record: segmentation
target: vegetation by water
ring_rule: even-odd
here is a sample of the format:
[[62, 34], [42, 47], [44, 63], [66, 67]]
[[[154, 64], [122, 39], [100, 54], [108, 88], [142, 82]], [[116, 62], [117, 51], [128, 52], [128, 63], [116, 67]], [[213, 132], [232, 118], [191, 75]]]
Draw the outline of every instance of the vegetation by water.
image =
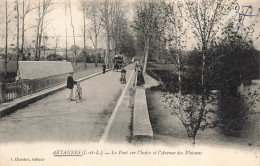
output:
[[[195, 132], [195, 128], [198, 122], [196, 118], [199, 116], [200, 102], [201, 101], [199, 85], [193, 77], [189, 77], [189, 70], [184, 74], [182, 84], [182, 92], [183, 96], [180, 101], [178, 97], [178, 77], [175, 72], [173, 64], [156, 64], [152, 63], [148, 65], [148, 73], [156, 79], [162, 82], [162, 86], [158, 87], [162, 93], [161, 96], [163, 98], [161, 102], [168, 103], [168, 106], [173, 114], [177, 116], [182, 123], [187, 132], [189, 138], [196, 136], [198, 130], [202, 130], [209, 128], [213, 128], [218, 127], [222, 134], [227, 136], [240, 137], [241, 135], [241, 131], [245, 130], [245, 125], [246, 121], [252, 113], [254, 113], [255, 104], [259, 101], [259, 94], [256, 89], [251, 90], [249, 85], [248, 89], [244, 90], [243, 93], [236, 90], [233, 93], [232, 89], [217, 89], [216, 93], [209, 93], [209, 97], [206, 101], [204, 118], [199, 127]], [[208, 90], [215, 90], [216, 85], [214, 88]], [[236, 89], [239, 86], [235, 86]]]
[[[244, 114], [240, 114], [241, 111], [236, 110], [240, 107], [240, 103], [238, 106], [234, 106], [233, 104], [238, 104], [234, 101], [232, 105], [228, 105], [224, 108], [219, 109], [219, 111], [214, 118], [219, 119], [223, 119], [219, 123], [215, 128], [207, 129], [198, 132], [196, 138], [196, 144], [202, 145], [206, 145], [229, 146], [236, 147], [241, 145], [246, 146], [259, 146], [259, 140], [258, 136], [260, 133], [260, 128], [258, 127], [260, 122], [260, 115], [259, 113], [246, 116]], [[154, 137], [155, 141], [165, 142], [168, 145], [173, 145], [178, 146], [189, 142], [185, 128], [178, 117], [174, 114], [172, 112], [171, 108], [165, 108], [165, 103], [163, 102], [162, 91], [158, 88], [154, 88], [146, 90], [147, 102], [149, 111], [149, 115], [151, 123], [153, 129]]]

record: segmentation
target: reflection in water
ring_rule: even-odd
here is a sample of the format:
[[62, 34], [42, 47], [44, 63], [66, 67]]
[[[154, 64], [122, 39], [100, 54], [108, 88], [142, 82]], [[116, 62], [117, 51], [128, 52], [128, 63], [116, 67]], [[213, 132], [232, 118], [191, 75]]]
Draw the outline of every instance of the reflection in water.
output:
[[221, 133], [226, 136], [241, 137], [241, 130], [242, 132], [244, 125], [245, 127], [245, 121], [247, 117], [246, 111], [247, 112], [245, 104], [240, 97], [232, 97], [228, 96], [228, 97], [225, 96], [220, 99], [219, 108], [217, 112], [219, 120], [219, 125]]

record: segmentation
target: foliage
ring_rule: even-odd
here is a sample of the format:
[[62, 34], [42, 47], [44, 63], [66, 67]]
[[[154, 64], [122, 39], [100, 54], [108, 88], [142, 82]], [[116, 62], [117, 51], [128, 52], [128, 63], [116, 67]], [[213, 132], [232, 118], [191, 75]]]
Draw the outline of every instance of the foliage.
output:
[[62, 55], [51, 53], [53, 54], [49, 54], [46, 58], [46, 60], [51, 61], [60, 61], [64, 60], [64, 57], [60, 56]]
[[[241, 26], [235, 27], [234, 22], [230, 22], [225, 28], [223, 32], [223, 37], [218, 44], [214, 47], [211, 59], [211, 66], [209, 67], [209, 71], [211, 79], [213, 86], [219, 89], [223, 90], [227, 90], [236, 89], [242, 83], [248, 82], [253, 79], [257, 79], [259, 72], [259, 51], [256, 50], [252, 44], [252, 40], [245, 35], [239, 33]], [[236, 91], [231, 93], [236, 96]], [[246, 35], [250, 32], [246, 31]]]
[[[224, 25], [223, 20], [227, 18], [231, 8], [236, 2], [223, 0], [224, 1], [191, 1], [179, 2], [177, 6], [179, 10], [181, 19], [180, 21], [184, 21], [190, 25], [193, 34], [197, 42], [197, 48], [191, 52], [190, 57], [187, 62], [185, 75], [191, 79], [192, 88], [184, 94], [173, 92], [174, 93], [168, 92], [163, 94], [164, 100], [168, 105], [176, 116], [180, 119], [186, 129], [188, 137], [191, 138], [193, 144], [195, 144], [196, 135], [199, 130], [203, 130], [207, 128], [215, 127], [219, 122], [215, 117], [218, 110], [216, 106], [222, 106], [228, 104], [224, 101], [239, 100], [241, 104], [241, 110], [238, 114], [242, 116], [251, 112], [250, 109], [255, 109], [255, 103], [259, 101], [259, 94], [252, 92], [254, 95], [247, 94], [234, 96], [227, 95], [222, 91], [224, 87], [229, 89], [230, 86], [236, 89], [243, 79], [252, 79], [250, 73], [257, 70], [256, 60], [257, 54], [247, 36], [243, 37], [239, 34], [235, 34], [231, 25], [224, 29], [219, 28]], [[175, 39], [175, 42], [181, 42], [181, 38], [175, 38], [179, 36], [174, 35], [173, 37], [168, 37], [166, 40]], [[173, 48], [169, 53], [176, 53], [177, 50]], [[180, 77], [178, 80], [181, 87], [182, 84]], [[184, 72], [178, 75], [184, 77]], [[171, 17], [176, 19], [176, 15]], [[173, 31], [179, 29], [175, 27]], [[172, 22], [176, 24], [176, 20]], [[229, 34], [233, 33], [233, 37]], [[178, 54], [172, 57], [175, 58]], [[232, 85], [233, 82], [237, 85]]]
[[219, 121], [218, 125], [221, 130], [223, 134], [226, 134], [239, 137], [241, 129], [244, 127], [246, 121], [249, 117], [249, 115], [251, 115], [255, 113], [256, 104], [260, 101], [260, 95], [259, 93], [260, 87], [256, 87], [256, 89], [251, 87], [252, 88], [246, 88], [239, 96], [235, 97], [231, 95], [223, 94], [219, 100], [218, 109], [218, 121]]
[[[233, 22], [230, 22], [223, 30], [222, 37], [219, 42], [214, 44], [210, 51], [206, 60], [206, 64], [207, 68], [206, 73], [207, 80], [205, 85], [208, 90], [212, 90], [216, 89], [223, 90], [228, 90], [237, 89], [240, 84], [249, 82], [253, 79], [257, 79], [259, 72], [259, 52], [252, 46], [252, 41], [238, 33], [239, 29], [235, 29]], [[188, 77], [190, 77], [195, 86], [200, 86], [200, 78], [202, 59], [202, 51], [195, 49], [190, 54], [189, 58], [187, 62], [187, 71]], [[236, 91], [231, 93], [235, 96]]]
[[78, 52], [80, 49], [80, 47], [76, 45], [72, 45], [70, 49], [72, 51]]
[[[174, 114], [179, 118], [185, 128], [187, 132], [188, 138], [190, 138], [193, 144], [195, 144], [195, 138], [198, 131], [198, 130], [202, 130], [202, 131], [207, 128], [212, 128], [216, 126], [216, 122], [217, 122], [214, 118], [215, 113], [216, 109], [214, 109], [214, 107], [217, 103], [217, 94], [215, 93], [211, 93], [207, 99], [205, 101], [206, 103], [210, 103], [211, 104], [206, 104], [203, 108], [201, 104], [202, 98], [202, 96], [198, 95], [191, 94], [181, 95], [178, 93], [172, 94], [167, 92], [162, 95], [164, 98], [164, 102], [168, 104], [167, 107], [170, 107]], [[197, 111], [201, 109], [203, 109], [203, 111]]]
[[[152, 0], [144, 1], [137, 3], [135, 7], [136, 9], [136, 16], [134, 20], [134, 24], [133, 27], [135, 28], [137, 36], [138, 44], [138, 45], [143, 46], [142, 51], [144, 54], [144, 64], [143, 71], [146, 72], [146, 68], [148, 59], [152, 50], [148, 50], [152, 47], [151, 43], [161, 38], [164, 32], [165, 19], [161, 11], [163, 11], [162, 10], [159, 4]], [[158, 43], [160, 43], [159, 40]]]
[[123, 37], [120, 39], [119, 46], [118, 45], [120, 52], [120, 54], [124, 54], [128, 57], [132, 57], [136, 56], [136, 46], [134, 38], [130, 33], [126, 31]]

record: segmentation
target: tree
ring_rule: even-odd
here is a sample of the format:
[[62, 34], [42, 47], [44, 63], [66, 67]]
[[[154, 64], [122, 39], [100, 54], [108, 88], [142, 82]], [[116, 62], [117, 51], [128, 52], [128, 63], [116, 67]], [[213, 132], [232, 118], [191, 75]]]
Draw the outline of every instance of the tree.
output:
[[101, 24], [104, 29], [105, 29], [106, 39], [106, 48], [105, 57], [104, 61], [107, 66], [109, 63], [109, 59], [108, 61], [110, 54], [110, 28], [111, 24], [109, 18], [110, 18], [109, 15], [111, 11], [110, 8], [112, 3], [107, 0], [101, 0], [99, 3], [98, 9], [99, 17], [101, 20], [102, 24]]
[[201, 78], [201, 85], [204, 92], [204, 94], [206, 89], [203, 89], [205, 84], [205, 67], [206, 59], [209, 53], [209, 51], [211, 47], [212, 42], [216, 39], [216, 35], [219, 29], [218, 25], [224, 25], [220, 22], [223, 21], [229, 13], [231, 8], [233, 7], [235, 3], [233, 2], [229, 2], [225, 0], [220, 0], [216, 1], [191, 1], [183, 3], [178, 3], [178, 7], [182, 18], [190, 24], [192, 28], [192, 31], [197, 41], [198, 46], [202, 51], [202, 55]]
[[[55, 29], [53, 30], [55, 35], [54, 39], [55, 37], [55, 42], [54, 55], [56, 55], [58, 45], [59, 41], [59, 35], [56, 34]], [[54, 56], [54, 57], [54, 62], [56, 59], [55, 60], [56, 56]]]
[[65, 32], [66, 30], [65, 39], [66, 46], [65, 51], [65, 55], [67, 61], [68, 59], [68, 51], [67, 53], [68, 49], [67, 46], [68, 48], [67, 37], [68, 37], [67, 32], [67, 10], [68, 4], [67, 3], [63, 4], [65, 5], [65, 12], [64, 10], [65, 14], [65, 30], [66, 28]]
[[149, 49], [151, 41], [155, 36], [159, 36], [163, 34], [164, 28], [163, 29], [164, 21], [164, 20], [161, 14], [160, 16], [160, 10], [159, 6], [157, 2], [150, 0], [152, 1], [143, 1], [136, 4], [136, 11], [137, 15], [135, 20], [134, 23], [134, 27], [141, 35], [142, 33], [144, 44], [144, 59], [145, 57], [144, 63], [143, 72], [146, 72], [147, 61], [148, 59]]
[[85, 65], [84, 65], [86, 69], [86, 57], [87, 59], [86, 55], [87, 57], [86, 50], [86, 20], [87, 16], [86, 18], [87, 12], [87, 7], [88, 9], [87, 2], [85, 0], [81, 0], [80, 2], [81, 8], [82, 6], [81, 10], [83, 17], [83, 41], [84, 45], [83, 43], [84, 49], [84, 53], [85, 61], [84, 59]]
[[114, 4], [118, 2], [115, 2], [115, 3], [111, 0], [100, 0], [99, 2], [98, 0], [97, 11], [98, 16], [101, 21], [101, 25], [104, 29], [105, 30], [106, 46], [105, 56], [104, 63], [107, 65], [109, 65], [112, 60], [110, 56], [110, 52], [111, 34], [111, 29], [113, 20], [112, 16], [113, 16], [112, 12], [114, 7]]
[[10, 21], [8, 20], [9, 18], [8, 8], [8, 4], [7, 0], [5, 2], [5, 28], [6, 26], [5, 33], [5, 76], [7, 76], [7, 65], [8, 51], [7, 53], [8, 49], [8, 25]]
[[63, 57], [62, 56], [58, 54], [52, 54], [54, 53], [50, 54], [45, 58], [49, 61], [62, 61], [63, 59]]
[[30, 1], [26, 2], [28, 1], [24, 0], [22, 2], [22, 17], [21, 15], [22, 19], [22, 33], [21, 31], [22, 35], [21, 48], [21, 52], [20, 50], [22, 57], [22, 58], [20, 59], [25, 60], [24, 48], [25, 38], [25, 33], [27, 29], [25, 29], [25, 20], [27, 15], [34, 9], [36, 8], [34, 7], [33, 7]]
[[122, 33], [123, 29], [125, 29], [123, 23], [125, 22], [124, 19], [124, 13], [126, 13], [125, 9], [124, 11], [123, 8], [122, 3], [118, 1], [114, 2], [113, 3], [111, 6], [110, 18], [111, 22], [110, 30], [111, 36], [112, 48], [115, 56], [117, 54], [118, 44], [118, 42], [120, 38], [123, 34]]
[[98, 14], [98, 9], [99, 3], [97, 2], [93, 2], [92, 1], [88, 2], [87, 18], [90, 20], [90, 23], [88, 31], [89, 38], [90, 38], [95, 49], [95, 65], [97, 66], [97, 59], [98, 53], [97, 55], [98, 43], [98, 37], [100, 33], [101, 29], [101, 19]]
[[232, 21], [234, 20], [228, 20], [227, 25], [223, 29], [222, 35], [219, 41], [215, 45], [212, 56], [210, 60], [210, 68], [208, 69], [211, 73], [210, 78], [212, 81], [212, 85], [220, 90], [219, 113], [220, 128], [224, 134], [229, 133], [233, 135], [239, 135], [241, 130], [245, 123], [245, 119], [247, 119], [249, 114], [255, 113], [254, 109], [259, 101], [259, 91], [260, 87], [258, 87], [254, 90], [250, 90], [250, 88], [244, 88], [244, 84], [246, 85], [251, 84], [251, 80], [258, 78], [259, 74], [259, 51], [256, 50], [253, 45], [253, 34], [255, 26], [255, 23], [254, 23], [246, 28], [242, 26], [242, 24], [238, 22], [237, 24]]
[[78, 45], [72, 45], [70, 49], [70, 50], [74, 52], [74, 54], [77, 54], [79, 52], [80, 48]]
[[[199, 49], [201, 49], [202, 56], [201, 65], [201, 75], [200, 90], [198, 94], [194, 94], [182, 96], [173, 96], [179, 100], [173, 107], [177, 108], [176, 115], [179, 115], [188, 133], [188, 137], [192, 139], [192, 143], [196, 144], [195, 143], [195, 138], [197, 133], [199, 129], [203, 130], [208, 127], [213, 127], [215, 123], [213, 122], [209, 122], [210, 117], [210, 113], [214, 112], [213, 108], [207, 107], [208, 103], [215, 104], [216, 100], [216, 95], [208, 89], [206, 77], [206, 61], [209, 56], [209, 51], [218, 31], [218, 25], [221, 25], [221, 21], [227, 16], [230, 10], [229, 10], [234, 4], [234, 2], [228, 2], [224, 0], [220, 0], [218, 1], [186, 1], [183, 3], [179, 2], [177, 7], [179, 8], [180, 17], [190, 24], [193, 33], [197, 42]], [[168, 101], [169, 97], [166, 97], [166, 101]]]
[[179, 87], [180, 88], [178, 88], [180, 96], [182, 93], [182, 81], [184, 64], [183, 59], [181, 55], [182, 51], [186, 49], [187, 41], [187, 35], [186, 37], [187, 32], [187, 28], [184, 27], [184, 23], [179, 14], [176, 3], [172, 2], [168, 2], [162, 1], [162, 6], [165, 16], [167, 20], [166, 32], [164, 36], [164, 38], [166, 45], [167, 50], [163, 53], [166, 53], [171, 61], [174, 65], [177, 70]]
[[19, 11], [19, 4], [18, 0], [16, 0], [16, 11], [17, 25], [16, 23], [17, 27], [17, 59], [16, 57], [17, 65], [17, 72], [18, 70], [18, 64], [20, 51], [19, 48], [19, 36], [20, 38], [19, 33], [19, 28], [20, 22], [19, 24], [20, 20], [19, 22], [20, 17], [18, 16], [20, 16]]
[[4, 61], [5, 59], [4, 68], [4, 76], [7, 77], [7, 71], [8, 55], [8, 43], [9, 39], [8, 41], [9, 37], [9, 23], [11, 22], [11, 18], [13, 11], [17, 9], [13, 8], [15, 9], [13, 10], [9, 8], [12, 7], [7, 0], [5, 2], [5, 54]]
[[[71, 21], [71, 25], [73, 34], [73, 40], [74, 46], [76, 46], [75, 33], [75, 31], [74, 27], [72, 13], [70, 0], [69, 3], [70, 16], [71, 20], [70, 18]], [[75, 59], [76, 66], [77, 68], [77, 52], [76, 47], [70, 47], [73, 48], [74, 48], [73, 51]]]
[[[196, 135], [198, 131], [214, 127], [218, 124], [218, 120], [214, 119], [217, 110], [216, 110], [215, 106], [221, 106], [219, 102], [230, 97], [221, 95], [221, 91], [215, 91], [216, 86], [214, 86], [214, 72], [219, 72], [212, 67], [221, 62], [221, 57], [227, 57], [234, 61], [234, 58], [228, 56], [229, 53], [234, 55], [234, 49], [241, 46], [241, 40], [239, 46], [231, 46], [231, 48], [224, 44], [229, 51], [226, 49], [224, 54], [220, 54], [215, 51], [217, 45], [216, 41], [220, 40], [221, 34], [221, 26], [223, 26], [223, 21], [228, 18], [228, 14], [235, 3], [233, 2], [222, 0], [218, 1], [199, 1], [179, 2], [177, 6], [181, 17], [186, 23], [190, 25], [193, 34], [197, 42], [197, 49], [193, 52], [196, 57], [194, 63], [193, 61], [194, 66], [189, 66], [188, 75], [194, 75], [194, 73], [200, 73], [198, 84], [194, 85], [193, 90], [186, 94], [181, 95], [172, 93], [165, 93], [164, 96], [165, 101], [172, 109], [174, 113], [181, 121], [186, 129], [188, 137], [190, 138], [192, 143], [195, 144]], [[259, 99], [259, 94], [249, 92], [248, 94], [239, 96], [235, 99], [241, 100], [245, 103], [248, 103], [246, 108], [242, 108], [244, 112], [251, 112], [247, 110], [255, 108], [255, 104]], [[228, 40], [233, 38], [230, 36], [221, 42]], [[228, 72], [223, 67], [221, 71]], [[237, 74], [232, 73], [234, 74], [230, 74], [236, 77]], [[225, 82], [223, 86], [228, 86]], [[230, 44], [235, 42], [234, 40]], [[222, 50], [223, 48], [217, 50]]]
[[126, 18], [122, 18], [119, 22], [117, 35], [116, 50], [117, 53], [123, 54], [128, 57], [133, 57], [136, 55], [137, 51], [137, 44], [135, 38], [135, 36], [133, 30], [129, 25], [130, 23]]
[[44, 51], [43, 49], [44, 53], [44, 60], [46, 60], [46, 43], [49, 38], [48, 36], [44, 34], [43, 39], [43, 47]]
[[[118, 27], [118, 23], [122, 17], [118, 17], [121, 16], [122, 12], [121, 3], [118, 1], [104, 0], [100, 0], [95, 2], [90, 2], [88, 3], [89, 9], [88, 14], [90, 14], [91, 15], [87, 17], [91, 20], [92, 24], [90, 29], [89, 30], [90, 35], [88, 36], [91, 38], [93, 45], [96, 45], [96, 46], [93, 47], [99, 48], [97, 46], [96, 40], [97, 41], [98, 34], [100, 33], [100, 26], [104, 29], [106, 42], [106, 49], [104, 63], [108, 66], [112, 61], [110, 53], [110, 45], [112, 44], [114, 52], [118, 38], [118, 31], [119, 33]], [[93, 10], [93, 13], [89, 13], [92, 12]]]
[[37, 31], [36, 35], [35, 52], [35, 60], [39, 61], [40, 59], [41, 49], [41, 44], [43, 35], [42, 35], [44, 31], [51, 21], [51, 19], [47, 19], [47, 15], [51, 10], [50, 8], [53, 4], [52, 0], [42, 0], [42, 3], [40, 0], [38, 3], [38, 14], [36, 31]]
[[259, 64], [258, 60], [259, 52], [254, 48], [252, 38], [252, 33], [255, 26], [250, 26], [244, 29], [240, 24], [236, 25], [233, 21], [230, 21], [224, 29], [223, 28], [222, 37], [219, 42], [215, 44], [212, 57], [210, 57], [210, 61], [215, 63], [210, 63], [210, 68], [208, 69], [211, 74], [210, 76], [214, 86], [223, 91], [228, 91], [234, 96], [238, 95], [237, 89], [240, 84], [244, 82], [245, 83], [253, 79], [257, 79], [259, 72]]
[[[134, 38], [132, 33], [128, 30], [126, 29], [122, 30], [124, 31], [122, 36], [119, 39], [118, 49], [120, 54], [123, 54], [127, 56], [128, 57], [133, 57], [135, 56], [137, 51], [136, 50], [136, 42]], [[127, 23], [124, 24], [127, 25]]]

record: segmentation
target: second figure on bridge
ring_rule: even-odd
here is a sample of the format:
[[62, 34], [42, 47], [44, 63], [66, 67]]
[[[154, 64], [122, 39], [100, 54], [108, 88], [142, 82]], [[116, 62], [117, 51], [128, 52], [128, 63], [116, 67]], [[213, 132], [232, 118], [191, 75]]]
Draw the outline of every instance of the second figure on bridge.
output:
[[70, 91], [70, 92], [69, 96], [68, 101], [73, 101], [73, 92], [74, 84], [77, 84], [77, 82], [73, 80], [73, 73], [70, 73], [67, 79], [67, 87]]
[[121, 71], [121, 76], [120, 81], [122, 84], [126, 84], [126, 71], [124, 67], [123, 67]]

